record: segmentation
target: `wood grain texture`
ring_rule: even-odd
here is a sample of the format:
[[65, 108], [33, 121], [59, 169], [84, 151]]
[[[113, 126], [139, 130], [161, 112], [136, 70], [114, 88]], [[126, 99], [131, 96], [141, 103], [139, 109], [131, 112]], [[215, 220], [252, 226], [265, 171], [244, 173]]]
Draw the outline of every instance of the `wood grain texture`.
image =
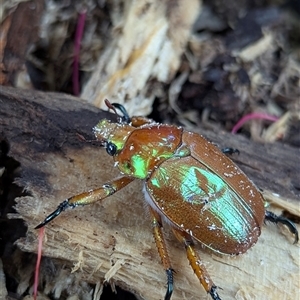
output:
[[[101, 118], [113, 116], [86, 104], [73, 97], [62, 94], [35, 92], [1, 87], [0, 92], [0, 128], [1, 138], [6, 140], [10, 147], [9, 155], [20, 163], [20, 170], [17, 182], [31, 195], [17, 199], [16, 207], [19, 215], [11, 215], [23, 219], [29, 228], [26, 237], [18, 240], [17, 244], [23, 251], [36, 252], [37, 246], [37, 231], [33, 229], [47, 215], [54, 210], [61, 201], [70, 196], [99, 186], [118, 175], [118, 171], [113, 167], [111, 159], [103, 149], [89, 143], [84, 143], [78, 139], [77, 133], [92, 139], [92, 128]], [[74, 270], [77, 277], [90, 283], [96, 283], [105, 279], [109, 282], [120, 286], [135, 293], [138, 299], [163, 299], [166, 287], [166, 278], [153, 240], [150, 223], [143, 201], [142, 183], [138, 180], [101, 204], [97, 204], [66, 212], [46, 226], [46, 237], [42, 255], [56, 258], [75, 264]], [[299, 245], [293, 245], [293, 237], [285, 227], [281, 226], [268, 225], [263, 228], [263, 232], [257, 244], [245, 254], [237, 257], [219, 256], [197, 245], [198, 251], [216, 285], [220, 287], [219, 293], [223, 300], [230, 299], [296, 299], [299, 294]], [[203, 131], [205, 136], [221, 145], [236, 147], [242, 152], [235, 160], [245, 172], [261, 189], [281, 195], [280, 199], [289, 198], [291, 210], [299, 217], [299, 169], [299, 149], [280, 144], [265, 145], [252, 143], [245, 138], [221, 132], [215, 133]], [[183, 299], [209, 299], [197, 280], [188, 264], [183, 246], [178, 243], [166, 224], [164, 230], [175, 273], [175, 288], [172, 300]]]

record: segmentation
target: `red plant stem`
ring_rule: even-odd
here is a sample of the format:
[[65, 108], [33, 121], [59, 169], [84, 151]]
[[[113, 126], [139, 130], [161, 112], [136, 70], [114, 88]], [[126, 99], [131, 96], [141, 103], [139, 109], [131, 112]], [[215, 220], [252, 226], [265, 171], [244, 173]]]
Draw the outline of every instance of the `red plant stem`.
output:
[[73, 83], [73, 91], [74, 95], [78, 96], [80, 94], [79, 81], [79, 63], [80, 47], [82, 39], [83, 32], [85, 24], [86, 13], [86, 9], [85, 11], [80, 12], [78, 18], [78, 19], [75, 36], [74, 56], [73, 69], [72, 79]]
[[37, 293], [39, 281], [39, 275], [40, 265], [42, 254], [42, 246], [45, 229], [45, 227], [43, 227], [39, 229], [38, 244], [37, 260], [36, 264], [34, 282], [34, 300], [38, 299], [37, 298]]
[[249, 120], [254, 119], [262, 119], [272, 121], [276, 121], [280, 118], [267, 114], [261, 113], [252, 113], [244, 116], [240, 119], [232, 129], [231, 133], [235, 134], [243, 125], [245, 123]]

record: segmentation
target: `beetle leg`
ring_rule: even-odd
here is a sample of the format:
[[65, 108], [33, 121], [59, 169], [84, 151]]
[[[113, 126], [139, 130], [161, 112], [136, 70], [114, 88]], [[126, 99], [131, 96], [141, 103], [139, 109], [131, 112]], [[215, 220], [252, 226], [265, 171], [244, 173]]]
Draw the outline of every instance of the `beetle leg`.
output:
[[204, 265], [194, 248], [194, 244], [189, 234], [186, 233], [180, 230], [174, 228], [172, 229], [176, 237], [180, 242], [184, 244], [186, 249], [187, 255], [187, 257], [194, 272], [207, 293], [209, 293], [213, 300], [221, 300], [221, 299], [216, 291], [217, 287], [216, 286], [211, 279]]
[[118, 191], [123, 188], [135, 179], [130, 177], [124, 176], [112, 181], [105, 184], [100, 188], [88, 191], [75, 196], [69, 198], [60, 203], [56, 210], [46, 217], [42, 223], [35, 227], [35, 229], [41, 228], [51, 221], [56, 217], [62, 212], [68, 208], [74, 208], [78, 206], [82, 206], [86, 205], [102, 200]]
[[155, 241], [158, 251], [160, 257], [165, 270], [167, 275], [167, 291], [164, 299], [166, 300], [170, 300], [173, 290], [173, 274], [174, 270], [172, 269], [167, 249], [164, 237], [161, 228], [162, 228], [162, 224], [160, 215], [150, 207], [150, 215], [151, 213], [153, 232]]
[[221, 151], [225, 154], [226, 154], [233, 155], [231, 154], [237, 153], [239, 156], [240, 152], [238, 149], [237, 149], [229, 147], [225, 148], [222, 148]]
[[298, 242], [299, 238], [298, 231], [294, 223], [290, 220], [289, 219], [282, 216], [279, 216], [272, 212], [266, 210], [265, 213], [265, 220], [275, 223], [280, 223], [286, 225], [292, 234], [296, 235], [295, 236], [294, 244], [296, 244]]

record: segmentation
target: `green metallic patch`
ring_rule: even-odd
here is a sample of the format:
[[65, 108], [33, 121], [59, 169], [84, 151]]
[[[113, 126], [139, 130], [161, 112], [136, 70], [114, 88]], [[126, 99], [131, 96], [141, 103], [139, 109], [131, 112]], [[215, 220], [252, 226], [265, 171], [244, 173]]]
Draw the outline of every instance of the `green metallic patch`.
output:
[[134, 176], [138, 177], [139, 178], [145, 178], [147, 175], [147, 170], [148, 172], [147, 165], [147, 161], [140, 156], [139, 154], [136, 154], [131, 157], [132, 166], [134, 170]]
[[161, 188], [166, 185], [171, 186], [178, 186], [180, 193], [182, 199], [192, 205], [199, 205], [199, 209], [200, 219], [204, 217], [200, 215], [208, 212], [212, 215], [211, 220], [218, 220], [221, 225], [218, 226], [212, 221], [209, 226], [211, 230], [220, 230], [238, 242], [244, 242], [249, 235], [252, 227], [248, 220], [252, 219], [253, 213], [251, 207], [228, 186], [224, 180], [204, 167], [197, 167], [184, 164], [177, 164], [175, 174], [170, 175], [170, 170], [166, 167], [160, 166], [155, 175], [150, 180], [153, 186], [157, 188]]
[[118, 152], [119, 151], [122, 149], [123, 149], [125, 142], [124, 140], [119, 139], [115, 139], [112, 137], [111, 139], [110, 137], [110, 142], [114, 144], [116, 147]]
[[[133, 154], [130, 159], [130, 164], [126, 163], [128, 164], [119, 165], [120, 170], [124, 173], [127, 174], [133, 175], [137, 178], [143, 179], [147, 177], [150, 170], [150, 166], [151, 160], [155, 159], [158, 161], [162, 159], [164, 160], [169, 158], [173, 156], [173, 152], [165, 152], [158, 155], [156, 150], [154, 149], [150, 149], [146, 146], [142, 154]], [[146, 153], [148, 155], [143, 155]]]
[[162, 188], [164, 186], [168, 184], [169, 177], [168, 174], [168, 170], [166, 168], [162, 167], [161, 166], [157, 172], [158, 176], [154, 176], [150, 178], [150, 181], [152, 185], [158, 188]]
[[[251, 224], [249, 224], [247, 220], [251, 217], [253, 213], [249, 205], [234, 192], [227, 184], [224, 180], [215, 174], [207, 170], [197, 167], [190, 167], [184, 166], [182, 171], [180, 172], [182, 177], [180, 190], [185, 201], [186, 201], [192, 204], [197, 204], [204, 203], [203, 209], [207, 209], [221, 222], [222, 226], [221, 230], [226, 232], [237, 241], [244, 241], [247, 237], [251, 228]], [[212, 230], [217, 228], [212, 228]]]

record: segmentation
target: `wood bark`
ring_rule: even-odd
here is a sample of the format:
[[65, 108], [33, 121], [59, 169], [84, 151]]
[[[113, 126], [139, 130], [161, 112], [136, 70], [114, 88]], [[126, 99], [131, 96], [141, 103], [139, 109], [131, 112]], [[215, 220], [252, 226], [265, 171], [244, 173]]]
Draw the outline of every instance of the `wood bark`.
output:
[[[40, 92], [1, 87], [0, 92], [0, 129], [1, 139], [6, 141], [10, 148], [8, 155], [20, 163], [20, 169], [16, 182], [26, 190], [28, 196], [16, 199], [17, 214], [10, 216], [14, 218], [22, 218], [28, 227], [27, 236], [18, 240], [17, 244], [23, 251], [36, 252], [37, 246], [37, 231], [33, 229], [40, 222], [66, 198], [79, 193], [102, 185], [119, 174], [110, 157], [96, 144], [81, 142], [77, 134], [93, 140], [92, 129], [101, 118], [116, 119], [113, 115], [93, 107], [73, 97], [62, 94]], [[140, 299], [163, 299], [166, 288], [166, 276], [162, 266], [153, 240], [149, 218], [143, 202], [142, 182], [138, 180], [113, 196], [100, 203], [68, 211], [46, 226], [46, 236], [43, 247], [43, 255], [74, 264], [73, 272], [81, 280], [96, 284], [105, 280], [132, 292]], [[197, 250], [216, 285], [221, 288], [218, 291], [222, 299], [296, 299], [299, 294], [299, 245], [293, 245], [294, 236], [283, 226], [266, 225], [258, 243], [245, 254], [237, 257], [220, 256], [205, 249], [198, 245]], [[223, 132], [215, 132], [199, 129], [206, 137], [222, 146], [237, 147], [241, 153], [234, 156], [235, 161], [258, 187], [277, 200], [279, 206], [288, 210], [299, 218], [299, 149], [278, 143], [267, 145], [253, 143], [242, 136], [236, 136]], [[172, 300], [183, 299], [209, 299], [196, 278], [188, 263], [183, 245], [177, 242], [166, 224], [164, 230], [175, 274], [174, 292]]]

